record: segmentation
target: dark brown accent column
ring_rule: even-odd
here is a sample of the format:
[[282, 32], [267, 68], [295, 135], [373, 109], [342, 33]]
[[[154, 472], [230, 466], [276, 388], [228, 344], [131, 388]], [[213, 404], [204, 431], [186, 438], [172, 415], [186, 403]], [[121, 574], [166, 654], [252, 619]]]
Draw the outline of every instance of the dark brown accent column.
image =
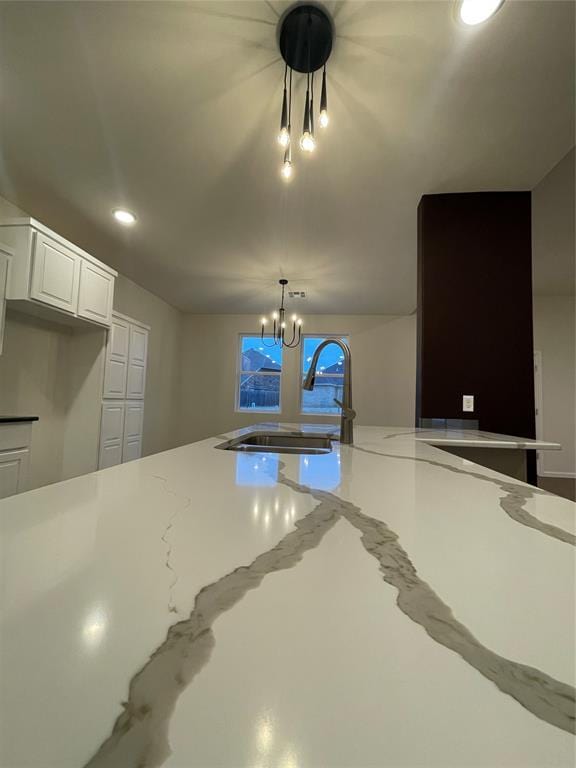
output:
[[[531, 192], [498, 192], [424, 195], [418, 207], [418, 346], [416, 424], [425, 418], [478, 419], [481, 430], [531, 438], [535, 438], [535, 418], [533, 364], [531, 235]], [[462, 395], [475, 395], [474, 413], [463, 413]], [[528, 481], [536, 484], [535, 453], [529, 451]]]

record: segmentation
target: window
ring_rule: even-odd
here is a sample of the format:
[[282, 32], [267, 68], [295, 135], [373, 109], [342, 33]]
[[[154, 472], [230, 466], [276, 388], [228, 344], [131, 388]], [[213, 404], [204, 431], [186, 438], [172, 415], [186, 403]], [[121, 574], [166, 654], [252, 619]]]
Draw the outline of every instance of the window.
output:
[[243, 411], [268, 412], [280, 412], [280, 399], [282, 360], [282, 349], [272, 344], [272, 337], [266, 337], [242, 335], [240, 339], [237, 396], [237, 409]]
[[[317, 365], [314, 389], [310, 391], [301, 390], [301, 413], [308, 414], [340, 414], [340, 408], [334, 403], [334, 397], [342, 401], [344, 370], [344, 357], [340, 348], [334, 344], [330, 344], [321, 353]], [[308, 371], [312, 357], [316, 349], [327, 338], [320, 336], [304, 336], [302, 344], [301, 373], [303, 378]], [[340, 337], [343, 342], [349, 343], [348, 337]]]

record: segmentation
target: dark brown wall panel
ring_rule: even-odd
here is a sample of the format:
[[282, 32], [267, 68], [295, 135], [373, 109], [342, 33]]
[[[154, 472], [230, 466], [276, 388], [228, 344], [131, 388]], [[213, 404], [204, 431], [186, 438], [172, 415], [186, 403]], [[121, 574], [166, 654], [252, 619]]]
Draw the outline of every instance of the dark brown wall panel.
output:
[[[508, 193], [470, 193], [423, 196], [418, 209], [418, 339], [417, 424], [419, 418], [477, 418], [483, 430], [527, 437], [535, 437], [533, 365], [531, 246], [531, 200], [529, 191]], [[462, 413], [462, 397], [465, 393], [475, 395], [475, 410], [473, 414]]]

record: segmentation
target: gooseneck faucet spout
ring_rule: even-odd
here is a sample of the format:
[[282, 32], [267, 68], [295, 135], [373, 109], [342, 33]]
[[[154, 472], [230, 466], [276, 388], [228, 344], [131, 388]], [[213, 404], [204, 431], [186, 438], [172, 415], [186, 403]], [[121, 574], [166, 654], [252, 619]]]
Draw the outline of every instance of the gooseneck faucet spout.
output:
[[316, 376], [316, 370], [319, 357], [324, 348], [330, 344], [335, 344], [343, 351], [344, 359], [343, 395], [342, 402], [335, 398], [334, 401], [341, 409], [340, 442], [344, 444], [353, 444], [353, 420], [357, 413], [352, 409], [351, 360], [351, 354], [349, 346], [341, 340], [336, 338], [325, 339], [319, 346], [318, 346], [313, 355], [308, 372], [302, 386], [304, 390], [312, 391], [314, 387]]

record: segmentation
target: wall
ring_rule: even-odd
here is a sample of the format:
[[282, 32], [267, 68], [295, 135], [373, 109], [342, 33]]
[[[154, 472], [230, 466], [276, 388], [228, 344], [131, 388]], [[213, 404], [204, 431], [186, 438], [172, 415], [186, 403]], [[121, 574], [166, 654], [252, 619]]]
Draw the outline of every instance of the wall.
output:
[[[478, 420], [483, 430], [526, 437], [535, 437], [531, 264], [531, 205], [529, 192], [497, 193], [425, 195], [419, 204], [418, 282], [419, 344], [417, 415], [423, 418], [463, 418], [462, 395], [475, 396], [474, 412], [468, 415]], [[535, 461], [529, 456], [529, 479], [535, 481]]]
[[533, 190], [532, 201], [533, 260], [534, 264], [534, 347], [542, 353], [543, 427], [542, 438], [562, 443], [562, 452], [542, 452], [540, 470], [543, 475], [576, 477], [576, 345], [575, 286], [576, 251], [575, 232], [575, 151], [573, 148]]
[[[282, 413], [278, 415], [243, 413], [235, 413], [235, 388], [239, 333], [258, 333], [257, 319], [252, 315], [184, 315], [182, 346], [181, 442], [189, 442], [264, 420], [303, 421], [338, 421], [335, 417], [302, 416], [298, 413], [300, 349], [285, 350], [282, 388]], [[304, 311], [306, 332], [313, 334], [349, 335], [353, 361], [353, 398], [359, 424], [411, 426], [414, 421], [416, 316], [368, 316], [306, 315]]]

